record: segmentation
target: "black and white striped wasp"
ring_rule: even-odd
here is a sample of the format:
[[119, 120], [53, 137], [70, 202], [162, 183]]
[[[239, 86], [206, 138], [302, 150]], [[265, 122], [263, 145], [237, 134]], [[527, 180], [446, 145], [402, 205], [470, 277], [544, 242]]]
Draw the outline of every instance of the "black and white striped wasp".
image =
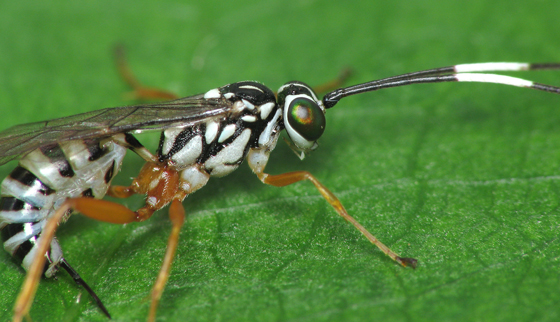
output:
[[[299, 171], [275, 175], [265, 174], [265, 167], [282, 131], [286, 130], [291, 148], [302, 156], [315, 148], [326, 126], [325, 111], [335, 106], [344, 97], [377, 90], [420, 83], [455, 82], [471, 82], [494, 83], [535, 89], [560, 94], [560, 87], [545, 85], [513, 77], [486, 73], [496, 71], [524, 71], [546, 69], [560, 69], [560, 63], [540, 64], [516, 63], [480, 63], [458, 65], [410, 73], [334, 90], [319, 99], [312, 88], [301, 82], [294, 81], [281, 86], [276, 94], [260, 83], [248, 81], [226, 85], [195, 96], [180, 98], [158, 90], [140, 87], [123, 63], [121, 71], [140, 97], [176, 98], [162, 103], [104, 109], [59, 119], [16, 126], [0, 132], [0, 165], [19, 157], [19, 164], [2, 183], [0, 226], [5, 249], [21, 262], [28, 274], [15, 306], [14, 321], [20, 321], [29, 310], [41, 274], [52, 278], [60, 266], [68, 271], [94, 298], [105, 314], [110, 315], [92, 290], [67, 262], [54, 235], [57, 225], [75, 211], [98, 220], [114, 223], [127, 223], [146, 220], [156, 211], [168, 205], [172, 228], [162, 266], [151, 294], [152, 301], [148, 320], [154, 320], [158, 303], [166, 283], [185, 215], [181, 204], [185, 197], [203, 187], [212, 176], [220, 177], [232, 173], [246, 158], [251, 169], [264, 184], [280, 187], [308, 179], [341, 216], [355, 226], [364, 236], [395, 261], [404, 266], [416, 266], [416, 259], [401, 257], [384, 245], [348, 214], [338, 199], [309, 172]], [[113, 178], [119, 171], [127, 148], [147, 161], [139, 174], [128, 187], [110, 185]], [[123, 199], [137, 193], [146, 195], [145, 206], [133, 212], [120, 204], [100, 200], [106, 194]], [[143, 131], [161, 131], [159, 146], [154, 154], [140, 144], [132, 134]]]

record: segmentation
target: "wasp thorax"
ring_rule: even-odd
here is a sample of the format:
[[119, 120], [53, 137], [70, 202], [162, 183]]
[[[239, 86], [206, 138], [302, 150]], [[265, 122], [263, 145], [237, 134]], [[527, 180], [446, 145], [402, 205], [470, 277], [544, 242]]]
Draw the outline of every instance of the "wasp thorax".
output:
[[288, 135], [297, 148], [303, 151], [312, 150], [317, 147], [316, 141], [320, 138], [324, 131], [326, 123], [325, 115], [325, 111], [321, 101], [317, 99], [316, 95], [310, 87], [300, 82], [290, 82], [280, 88], [278, 94], [278, 104], [283, 107], [283, 118], [285, 127]]

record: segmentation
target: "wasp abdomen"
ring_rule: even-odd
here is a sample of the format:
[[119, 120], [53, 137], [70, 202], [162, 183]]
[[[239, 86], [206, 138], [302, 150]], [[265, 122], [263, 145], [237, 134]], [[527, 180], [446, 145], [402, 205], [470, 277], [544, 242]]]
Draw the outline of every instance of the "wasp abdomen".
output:
[[[21, 158], [19, 164], [2, 183], [2, 196], [0, 200], [0, 230], [5, 249], [27, 270], [31, 264], [37, 243], [47, 219], [55, 212], [67, 198], [86, 197], [102, 198], [105, 194], [114, 175], [119, 171], [126, 149], [110, 141], [101, 145], [100, 139], [94, 140], [76, 140], [55, 144], [47, 145], [33, 151]], [[50, 249], [46, 254], [48, 260], [45, 269], [45, 277], [51, 277], [56, 273], [59, 264], [63, 257], [61, 248], [57, 240], [53, 239], [50, 245]]]

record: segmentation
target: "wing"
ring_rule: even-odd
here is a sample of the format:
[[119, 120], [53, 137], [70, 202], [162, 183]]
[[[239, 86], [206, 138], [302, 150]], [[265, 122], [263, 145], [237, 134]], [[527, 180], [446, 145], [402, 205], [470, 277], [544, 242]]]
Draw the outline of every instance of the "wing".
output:
[[232, 103], [225, 99], [203, 99], [203, 94], [156, 104], [109, 108], [52, 120], [19, 125], [12, 127], [0, 132], [0, 165], [12, 160], [23, 154], [27, 153], [44, 145], [75, 139], [98, 138], [108, 137], [114, 134], [138, 130], [142, 131], [153, 130], [159, 130], [175, 126], [191, 126], [201, 122], [210, 117], [218, 116], [226, 113], [232, 108]]

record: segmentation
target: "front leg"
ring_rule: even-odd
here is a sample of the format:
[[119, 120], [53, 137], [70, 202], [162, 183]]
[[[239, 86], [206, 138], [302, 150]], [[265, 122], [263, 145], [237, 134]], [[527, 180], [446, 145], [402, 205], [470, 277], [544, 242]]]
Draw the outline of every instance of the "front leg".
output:
[[319, 192], [336, 211], [342, 217], [347, 221], [353, 224], [355, 228], [359, 230], [367, 239], [395, 261], [405, 267], [410, 265], [414, 269], [417, 264], [417, 260], [413, 258], [407, 258], [401, 257], [380, 241], [368, 231], [348, 213], [338, 198], [322, 184], [310, 173], [306, 171], [302, 171], [290, 172], [278, 175], [271, 175], [264, 173], [264, 169], [267, 162], [269, 152], [261, 149], [252, 149], [249, 153], [248, 157], [249, 165], [253, 171], [263, 183], [278, 187], [286, 186], [300, 181], [307, 180], [311, 181]]

